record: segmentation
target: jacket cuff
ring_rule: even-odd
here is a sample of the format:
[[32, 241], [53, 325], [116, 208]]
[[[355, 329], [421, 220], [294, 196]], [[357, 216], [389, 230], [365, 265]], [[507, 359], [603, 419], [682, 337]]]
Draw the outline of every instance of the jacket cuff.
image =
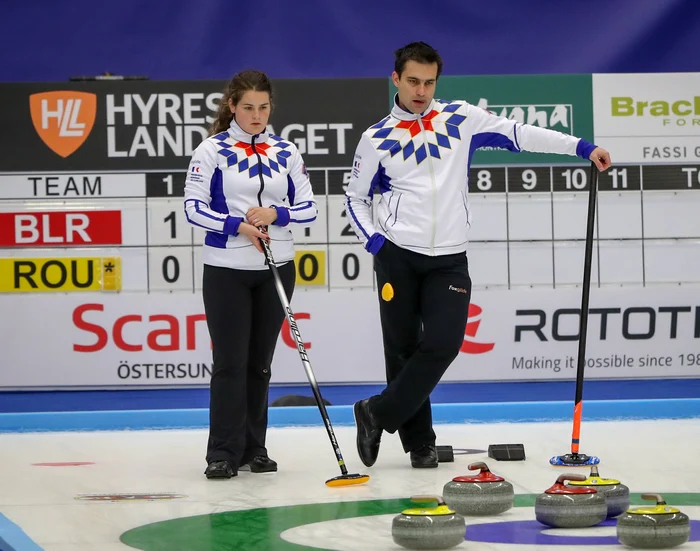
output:
[[385, 243], [385, 236], [377, 232], [376, 231], [369, 239], [365, 245], [365, 249], [373, 255], [376, 255]]
[[231, 235], [236, 236], [238, 233], [238, 229], [243, 219], [240, 217], [227, 216], [227, 217], [224, 223], [223, 233], [226, 235]]
[[597, 146], [583, 139], [580, 139], [577, 145], [576, 150], [576, 154], [577, 156], [590, 161], [590, 156]]
[[283, 226], [287, 226], [290, 221], [290, 213], [288, 208], [281, 206], [271, 205], [271, 207], [275, 209], [277, 213], [277, 219], [271, 225]]

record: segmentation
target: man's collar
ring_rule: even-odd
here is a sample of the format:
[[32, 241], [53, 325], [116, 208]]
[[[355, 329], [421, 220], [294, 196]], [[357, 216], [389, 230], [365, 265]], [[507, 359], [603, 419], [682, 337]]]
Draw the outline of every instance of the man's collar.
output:
[[394, 99], [394, 104], [391, 113], [394, 117], [400, 120], [417, 120], [421, 118], [430, 112], [434, 107], [435, 103], [435, 99], [433, 98], [428, 106], [422, 113], [418, 114], [413, 113], [405, 109], [399, 105], [398, 94], [395, 94]]

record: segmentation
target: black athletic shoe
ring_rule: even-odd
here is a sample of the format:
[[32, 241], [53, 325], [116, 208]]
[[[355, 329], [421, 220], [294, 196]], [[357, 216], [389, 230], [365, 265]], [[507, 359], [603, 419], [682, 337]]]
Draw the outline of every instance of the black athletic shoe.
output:
[[383, 430], [378, 424], [376, 420], [369, 410], [368, 405], [369, 399], [365, 399], [354, 404], [354, 415], [357, 428], [357, 435], [356, 440], [357, 450], [361, 460], [365, 466], [370, 467], [375, 463], [378, 456], [380, 443]]
[[411, 464], [413, 468], [434, 468], [438, 467], [438, 456], [436, 447], [431, 445], [425, 445], [410, 452]]
[[244, 471], [250, 470], [253, 473], [259, 473], [276, 472], [278, 468], [276, 462], [268, 457], [263, 455], [258, 455], [251, 460], [246, 462], [238, 469]]
[[228, 479], [237, 476], [237, 471], [233, 469], [229, 461], [214, 461], [209, 463], [205, 471], [205, 474], [208, 479]]

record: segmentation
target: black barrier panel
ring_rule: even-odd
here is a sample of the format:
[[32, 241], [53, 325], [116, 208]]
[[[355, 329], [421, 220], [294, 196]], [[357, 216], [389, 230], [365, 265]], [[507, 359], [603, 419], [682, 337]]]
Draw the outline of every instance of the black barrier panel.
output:
[[[116, 82], [0, 84], [0, 143], [3, 153], [0, 159], [0, 171], [116, 171], [185, 170], [194, 148], [205, 138], [225, 83], [220, 81]], [[275, 82], [275, 108], [269, 121], [274, 133], [295, 143], [302, 153], [308, 168], [350, 167], [355, 148], [363, 131], [386, 115], [388, 79], [318, 79], [314, 80], [279, 80]]]

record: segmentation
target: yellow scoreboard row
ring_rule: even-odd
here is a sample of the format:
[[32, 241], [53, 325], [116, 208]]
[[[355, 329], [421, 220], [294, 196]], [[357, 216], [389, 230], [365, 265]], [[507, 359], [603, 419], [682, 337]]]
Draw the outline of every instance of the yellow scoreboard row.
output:
[[[59, 292], [122, 291], [122, 266], [120, 257], [68, 257], [66, 258], [0, 258], [0, 293], [17, 292]], [[301, 250], [296, 252], [295, 260], [297, 271], [296, 284], [306, 286], [323, 286], [327, 284], [326, 250]]]
[[117, 257], [76, 257], [72, 258], [0, 258], [0, 292], [64, 292], [87, 291], [121, 291], [121, 259]]

